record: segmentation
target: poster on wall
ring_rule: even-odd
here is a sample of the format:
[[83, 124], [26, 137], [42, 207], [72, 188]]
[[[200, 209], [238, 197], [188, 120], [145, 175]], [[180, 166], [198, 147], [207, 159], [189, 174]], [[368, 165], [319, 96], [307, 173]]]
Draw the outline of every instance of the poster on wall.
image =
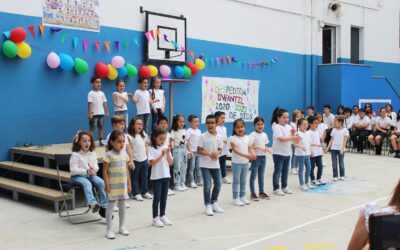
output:
[[206, 116], [217, 111], [223, 111], [226, 115], [225, 122], [232, 122], [236, 119], [242, 119], [247, 122], [253, 121], [256, 116], [258, 116], [258, 109], [259, 81], [255, 80], [238, 79], [228, 78], [202, 77], [202, 123], [205, 123]]
[[99, 13], [99, 0], [42, 0], [43, 15], [42, 20], [42, 24], [58, 27], [62, 27], [79, 29], [100, 32]]

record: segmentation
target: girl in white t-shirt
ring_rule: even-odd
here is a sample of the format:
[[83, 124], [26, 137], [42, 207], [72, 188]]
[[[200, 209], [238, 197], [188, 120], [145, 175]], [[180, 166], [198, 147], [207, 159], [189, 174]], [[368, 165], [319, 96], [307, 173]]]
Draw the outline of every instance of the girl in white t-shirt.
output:
[[[322, 183], [321, 179], [323, 171], [323, 164], [322, 159], [323, 155], [323, 151], [321, 143], [320, 135], [318, 131], [318, 127], [319, 123], [318, 119], [316, 116], [312, 116], [308, 118], [309, 128], [308, 132], [310, 136], [311, 142], [311, 169], [310, 173], [311, 183], [315, 185], [321, 185]], [[317, 166], [317, 177], [315, 177], [314, 172], [315, 166]]]
[[[252, 140], [252, 145], [257, 158], [251, 162], [250, 187], [251, 194], [250, 198], [253, 200], [258, 201], [258, 198], [269, 199], [269, 195], [264, 191], [264, 180], [266, 164], [266, 153], [271, 153], [267, 146], [269, 144], [269, 140], [267, 134], [263, 132], [265, 124], [264, 123], [264, 119], [259, 116], [254, 119], [254, 126], [255, 130], [249, 135]], [[258, 174], [259, 198], [255, 191], [254, 182]]]
[[[310, 158], [311, 152], [311, 140], [310, 135], [307, 130], [308, 126], [307, 120], [303, 118], [298, 120], [297, 125], [298, 130], [297, 134], [299, 137], [299, 143], [294, 144], [296, 148], [295, 151], [295, 155], [297, 159], [299, 172], [298, 171], [298, 176], [301, 190], [307, 190], [315, 187], [309, 183], [310, 172], [311, 168], [311, 162]], [[303, 171], [305, 167], [305, 172]]]
[[344, 128], [343, 124], [344, 122], [344, 116], [339, 115], [335, 117], [334, 124], [334, 128], [331, 133], [331, 139], [328, 146], [325, 150], [326, 154], [331, 148], [332, 165], [333, 169], [333, 180], [335, 183], [338, 179], [338, 171], [337, 166], [339, 160], [339, 169], [340, 175], [339, 180], [344, 181], [345, 174], [344, 161], [344, 154], [346, 145], [349, 137], [349, 133], [348, 129]]
[[187, 143], [185, 126], [184, 115], [175, 115], [173, 118], [172, 124], [170, 132], [170, 139], [173, 149], [173, 153], [174, 159], [173, 163], [174, 181], [174, 189], [177, 191], [185, 191], [189, 188], [185, 185], [187, 168], [187, 149], [186, 145]]
[[132, 156], [135, 168], [131, 173], [132, 192], [134, 199], [139, 201], [143, 201], [143, 198], [150, 199], [153, 197], [148, 193], [148, 167], [147, 153], [148, 149], [147, 141], [148, 142], [147, 134], [143, 130], [143, 121], [139, 117], [135, 117], [135, 118], [131, 120], [128, 128], [128, 132], [130, 139], [132, 150]]
[[119, 79], [116, 81], [117, 91], [113, 93], [114, 115], [118, 115], [124, 117], [126, 122], [125, 125], [126, 129], [128, 126], [128, 119], [127, 102], [129, 101], [127, 92], [125, 90], [125, 83], [123, 79]]
[[150, 91], [150, 97], [153, 102], [151, 106], [152, 122], [152, 129], [156, 127], [158, 123], [158, 121], [163, 115], [164, 117], [165, 107], [165, 93], [163, 89], [162, 88], [161, 79], [158, 77], [152, 77], [150, 83], [150, 88], [149, 93]]
[[271, 121], [273, 136], [273, 140], [272, 151], [274, 164], [273, 181], [273, 189], [275, 195], [279, 195], [292, 194], [292, 192], [287, 186], [290, 156], [291, 154], [291, 146], [293, 142], [298, 142], [298, 137], [295, 132], [289, 124], [288, 126], [288, 119], [289, 115], [287, 110], [277, 107], [273, 112]]
[[169, 187], [169, 181], [171, 177], [170, 172], [170, 166], [173, 162], [173, 160], [169, 147], [164, 147], [164, 143], [166, 139], [167, 134], [166, 130], [159, 127], [153, 129], [151, 137], [151, 145], [149, 150], [148, 157], [150, 164], [152, 168], [150, 179], [152, 180], [152, 184], [154, 193], [153, 203], [152, 205], [153, 221], [152, 225], [156, 227], [162, 227], [165, 225], [169, 226], [173, 224], [170, 219], [165, 215], [168, 193]]
[[[290, 125], [294, 131], [297, 131], [297, 123], [300, 118], [302, 118], [301, 110], [299, 109], [297, 109], [293, 111], [291, 120]], [[297, 175], [298, 173], [298, 165], [297, 158], [295, 154], [295, 149], [294, 145], [292, 145], [292, 149], [291, 162], [290, 160], [291, 166], [291, 174]]]
[[245, 134], [245, 122], [241, 119], [236, 119], [233, 124], [233, 135], [229, 139], [229, 144], [232, 149], [232, 164], [233, 180], [232, 184], [233, 200], [233, 205], [240, 206], [251, 204], [245, 197], [246, 182], [247, 174], [249, 166], [249, 160], [255, 160], [256, 156], [252, 147], [252, 142], [250, 137]]

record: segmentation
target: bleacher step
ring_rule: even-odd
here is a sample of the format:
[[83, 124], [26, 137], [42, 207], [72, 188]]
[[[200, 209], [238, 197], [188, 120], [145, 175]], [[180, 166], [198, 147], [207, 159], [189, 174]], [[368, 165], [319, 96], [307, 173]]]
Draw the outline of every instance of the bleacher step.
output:
[[[58, 180], [58, 177], [57, 170], [48, 168], [21, 163], [20, 162], [4, 161], [5, 162], [0, 162], [0, 168], [23, 173], [30, 174], [51, 179]], [[60, 169], [60, 177], [61, 181], [64, 181], [69, 182], [70, 180], [70, 173], [67, 171], [61, 171]]]

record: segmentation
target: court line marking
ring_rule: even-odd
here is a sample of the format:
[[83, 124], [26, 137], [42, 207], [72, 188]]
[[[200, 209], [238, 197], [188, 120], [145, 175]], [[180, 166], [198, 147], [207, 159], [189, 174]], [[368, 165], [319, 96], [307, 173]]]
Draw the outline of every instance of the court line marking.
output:
[[[326, 216], [324, 216], [314, 220], [298, 225], [284, 230], [267, 236], [261, 238], [235, 247], [228, 249], [231, 250], [236, 250], [244, 248], [258, 243], [263, 241], [268, 240], [273, 238], [287, 233], [298, 229], [318, 222], [337, 216], [359, 208], [365, 205], [365, 203], [363, 203], [363, 204], [339, 211]], [[380, 198], [369, 202], [378, 202], [389, 198], [389, 196], [387, 196]]]

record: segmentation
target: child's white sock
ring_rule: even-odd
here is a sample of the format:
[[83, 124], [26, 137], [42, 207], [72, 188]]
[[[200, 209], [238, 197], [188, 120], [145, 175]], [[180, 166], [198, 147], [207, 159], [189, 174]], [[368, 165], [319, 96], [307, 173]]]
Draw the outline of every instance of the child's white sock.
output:
[[107, 230], [112, 230], [112, 220], [113, 212], [115, 204], [114, 202], [108, 202], [106, 212], [106, 216]]
[[124, 228], [125, 214], [125, 200], [120, 200], [119, 202], [118, 200], [119, 214], [119, 226], [120, 228]]

